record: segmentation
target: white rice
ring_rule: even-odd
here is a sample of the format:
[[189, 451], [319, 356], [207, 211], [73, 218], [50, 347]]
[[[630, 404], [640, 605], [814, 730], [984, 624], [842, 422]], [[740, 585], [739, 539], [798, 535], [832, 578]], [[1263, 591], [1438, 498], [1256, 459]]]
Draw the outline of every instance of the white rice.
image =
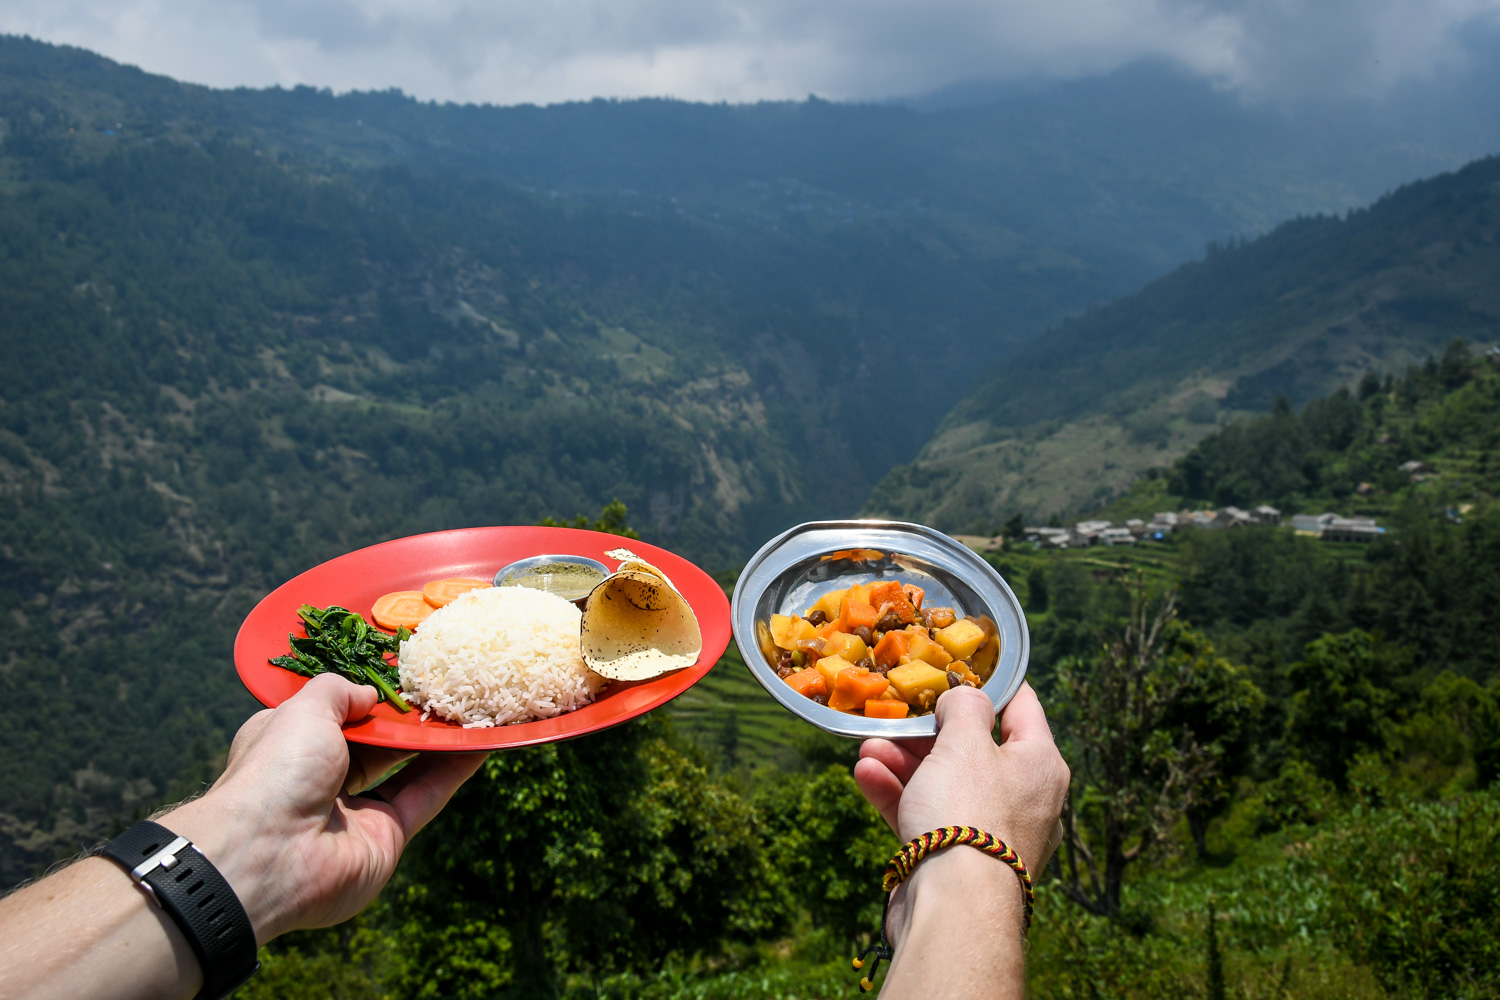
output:
[[427, 712], [472, 729], [553, 717], [589, 704], [607, 681], [587, 668], [580, 653], [580, 611], [574, 604], [552, 594], [520, 586], [471, 590], [429, 616], [411, 638], [401, 644], [398, 662], [402, 691], [408, 700]]

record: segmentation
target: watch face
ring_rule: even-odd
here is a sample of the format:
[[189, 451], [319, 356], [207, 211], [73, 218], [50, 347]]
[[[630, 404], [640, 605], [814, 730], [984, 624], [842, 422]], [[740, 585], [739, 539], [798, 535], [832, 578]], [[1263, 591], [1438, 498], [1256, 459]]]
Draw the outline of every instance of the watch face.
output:
[[420, 710], [402, 713], [382, 701], [368, 717], [344, 726], [349, 741], [398, 749], [472, 751], [540, 744], [576, 737], [624, 722], [666, 704], [706, 675], [726, 649], [730, 638], [729, 602], [722, 588], [698, 566], [664, 549], [615, 535], [567, 528], [504, 526], [452, 530], [401, 538], [351, 552], [305, 571], [267, 595], [242, 623], [234, 648], [236, 669], [252, 696], [272, 708], [299, 691], [308, 679], [268, 661], [290, 653], [289, 634], [305, 634], [296, 610], [305, 603], [319, 608], [336, 605], [358, 612], [370, 621], [376, 600], [397, 591], [419, 591], [433, 581], [461, 578], [492, 580], [498, 571], [530, 556], [577, 555], [613, 568], [620, 562], [607, 554], [622, 546], [662, 570], [687, 601], [701, 626], [702, 649], [694, 664], [646, 681], [609, 681], [593, 702], [571, 712], [546, 719], [501, 726], [468, 729], [433, 716], [423, 720]]

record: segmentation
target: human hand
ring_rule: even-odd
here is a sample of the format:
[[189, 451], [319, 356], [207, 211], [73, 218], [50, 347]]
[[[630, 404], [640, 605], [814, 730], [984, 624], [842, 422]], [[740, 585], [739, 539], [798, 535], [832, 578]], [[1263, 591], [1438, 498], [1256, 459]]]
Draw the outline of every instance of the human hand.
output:
[[340, 726], [370, 713], [378, 699], [376, 690], [327, 673], [311, 680], [299, 693], [275, 709], [251, 716], [235, 736], [224, 774], [204, 796], [158, 819], [165, 827], [191, 840], [224, 875], [243, 903], [261, 944], [292, 929], [326, 926], [350, 918], [369, 904], [389, 879], [406, 844], [434, 816], [488, 755], [481, 753], [424, 753], [377, 788], [380, 798], [355, 797], [358, 792], [411, 754], [348, 744]]
[[992, 739], [993, 707], [988, 697], [975, 688], [959, 687], [942, 694], [936, 704], [937, 738], [901, 743], [880, 739], [866, 740], [853, 773], [862, 792], [903, 842], [937, 828], [954, 825], [972, 825], [1003, 839], [1037, 877], [1061, 839], [1060, 814], [1069, 783], [1069, 771], [1055, 745], [1042, 708], [1030, 685], [1025, 683], [1000, 715], [1000, 745]]

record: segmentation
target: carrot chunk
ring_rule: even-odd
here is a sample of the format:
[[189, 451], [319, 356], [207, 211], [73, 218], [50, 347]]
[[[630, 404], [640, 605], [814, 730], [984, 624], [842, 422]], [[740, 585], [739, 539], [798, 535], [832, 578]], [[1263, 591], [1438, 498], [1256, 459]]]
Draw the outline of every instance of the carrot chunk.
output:
[[842, 616], [838, 626], [840, 631], [851, 632], [854, 628], [862, 626], [873, 629], [877, 620], [876, 608], [867, 602], [851, 597], [847, 597], [843, 603]]
[[435, 608], [444, 607], [462, 594], [471, 590], [492, 587], [492, 581], [473, 578], [449, 578], [429, 582], [423, 586], [421, 593], [426, 603]]
[[827, 686], [824, 676], [814, 667], [809, 667], [791, 674], [785, 679], [787, 684], [803, 696], [808, 697], [827, 694]]
[[925, 595], [924, 589], [907, 583], [903, 588], [906, 598], [915, 610], [920, 610], [922, 606]]
[[902, 625], [915, 621], [916, 611], [903, 586], [899, 581], [887, 581], [874, 584], [870, 587], [869, 603], [876, 608], [878, 617], [888, 611], [894, 612]]
[[375, 601], [370, 615], [380, 627], [393, 631], [401, 627], [414, 628], [427, 618], [436, 608], [426, 602], [422, 591], [401, 591], [384, 595]]
[[850, 667], [840, 671], [835, 678], [833, 690], [829, 697], [829, 707], [843, 711], [852, 711], [860, 708], [872, 699], [878, 698], [886, 689], [890, 683], [885, 676], [860, 668]]
[[909, 707], [905, 701], [880, 698], [865, 701], [864, 712], [867, 717], [874, 718], [900, 719], [907, 717]]
[[909, 654], [910, 640], [910, 634], [902, 631], [893, 630], [885, 632], [881, 639], [876, 645], [873, 653], [873, 657], [876, 663], [888, 667], [896, 665], [901, 657]]

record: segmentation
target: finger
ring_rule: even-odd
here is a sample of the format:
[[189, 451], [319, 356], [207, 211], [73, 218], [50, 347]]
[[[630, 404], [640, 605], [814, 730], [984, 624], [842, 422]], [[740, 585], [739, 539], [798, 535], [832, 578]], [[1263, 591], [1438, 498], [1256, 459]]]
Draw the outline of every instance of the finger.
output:
[[341, 726], [345, 723], [368, 715], [379, 699], [379, 693], [373, 686], [355, 684], [336, 674], [326, 673], [313, 678], [295, 695], [276, 711], [314, 718], [326, 718]]
[[933, 741], [929, 739], [899, 743], [883, 739], [867, 739], [860, 747], [860, 757], [878, 760], [890, 771], [903, 786], [910, 780], [912, 775], [930, 750]]
[[880, 814], [891, 829], [899, 835], [897, 820], [899, 804], [904, 785], [883, 761], [875, 757], [864, 757], [856, 763], [853, 773], [856, 783], [867, 800]]
[[387, 749], [369, 746], [350, 744], [349, 749], [350, 762], [344, 785], [344, 792], [353, 796], [373, 785], [401, 762], [414, 756], [413, 752]]
[[938, 731], [935, 746], [961, 750], [978, 748], [982, 743], [986, 748], [993, 748], [994, 742], [991, 734], [994, 718], [994, 709], [989, 697], [976, 688], [961, 686], [943, 693], [938, 698], [935, 709]]
[[1053, 737], [1040, 701], [1029, 683], [1024, 683], [1002, 712], [1000, 719], [1000, 736], [1002, 744], [1035, 740], [1052, 744]]
[[437, 814], [461, 785], [476, 772], [488, 757], [488, 753], [424, 753], [379, 787], [377, 794], [391, 806], [401, 826], [405, 840], [409, 840]]

